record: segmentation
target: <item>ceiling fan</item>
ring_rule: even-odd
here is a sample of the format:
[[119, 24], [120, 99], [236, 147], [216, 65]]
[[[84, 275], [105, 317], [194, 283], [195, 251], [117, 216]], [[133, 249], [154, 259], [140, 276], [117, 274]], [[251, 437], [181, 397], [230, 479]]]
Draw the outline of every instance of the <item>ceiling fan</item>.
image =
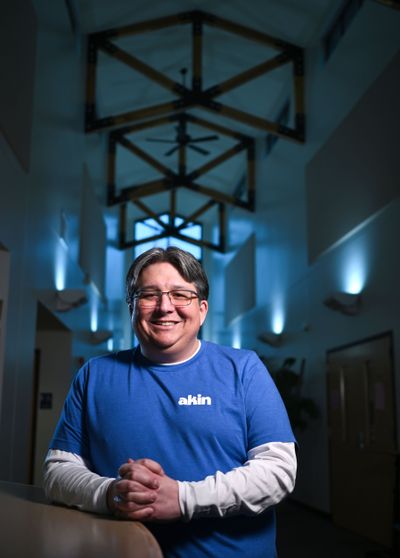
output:
[[174, 144], [174, 146], [163, 154], [168, 157], [178, 150], [181, 146], [185, 146], [203, 155], [207, 155], [211, 152], [203, 148], [198, 146], [197, 143], [217, 140], [220, 137], [216, 135], [210, 135], [193, 138], [192, 136], [187, 133], [187, 120], [183, 114], [178, 117], [178, 125], [175, 127], [176, 131], [175, 139], [146, 138], [146, 141], [150, 142], [154, 142]]
[[[187, 117], [185, 113], [182, 113], [177, 116], [178, 125], [175, 127], [176, 135], [174, 139], [150, 138], [146, 138], [146, 141], [151, 142], [165, 143], [174, 144], [174, 146], [163, 154], [168, 157], [178, 150], [183, 146], [187, 147], [203, 155], [209, 155], [209, 151], [197, 145], [198, 143], [212, 141], [220, 139], [218, 135], [209, 135], [193, 138], [187, 131]], [[182, 81], [184, 87], [185, 85], [185, 77], [187, 72], [187, 68], [183, 68], [179, 71], [182, 75]]]

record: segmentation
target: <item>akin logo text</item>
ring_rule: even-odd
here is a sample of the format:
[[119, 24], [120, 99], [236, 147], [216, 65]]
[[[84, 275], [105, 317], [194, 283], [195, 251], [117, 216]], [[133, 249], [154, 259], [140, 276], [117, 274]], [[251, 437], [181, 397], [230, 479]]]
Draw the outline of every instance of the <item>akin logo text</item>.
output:
[[186, 396], [188, 397], [180, 397], [178, 401], [178, 405], [190, 406], [191, 405], [211, 405], [212, 401], [210, 396], [203, 396], [202, 394], [192, 395], [190, 394]]

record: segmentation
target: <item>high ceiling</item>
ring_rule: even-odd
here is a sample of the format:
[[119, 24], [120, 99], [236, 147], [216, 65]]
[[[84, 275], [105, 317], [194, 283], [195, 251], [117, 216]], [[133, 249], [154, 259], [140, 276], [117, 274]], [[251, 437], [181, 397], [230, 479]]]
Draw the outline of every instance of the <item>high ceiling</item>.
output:
[[320, 32], [321, 23], [325, 20], [326, 14], [339, 7], [340, 3], [336, 0], [221, 0], [217, 3], [213, 0], [161, 0], [154, 2], [150, 2], [143, 0], [115, 0], [111, 2], [107, 0], [78, 0], [78, 13], [80, 28], [83, 33], [90, 33], [131, 23], [160, 17], [194, 9], [204, 10], [237, 22], [304, 47], [308, 45]]
[[[88, 133], [109, 135], [124, 126], [146, 122], [145, 128], [128, 133], [124, 138], [135, 147], [136, 155], [125, 145], [116, 144], [114, 174], [116, 200], [121, 192], [164, 177], [166, 168], [179, 174], [180, 151], [175, 141], [179, 131], [177, 121], [165, 121], [165, 116], [177, 113], [173, 111], [146, 115], [142, 109], [167, 104], [179, 99], [179, 95], [149, 78], [149, 68], [170, 82], [175, 82], [191, 90], [195, 71], [192, 56], [193, 32], [190, 23], [157, 26], [157, 30], [112, 37], [113, 46], [146, 65], [144, 74], [101, 49], [97, 52], [95, 88], [96, 118], [101, 119], [134, 112], [138, 116], [131, 121], [127, 119], [122, 123], [115, 122]], [[328, 15], [338, 8], [337, 0], [237, 0], [215, 2], [194, 0], [147, 2], [135, 0], [78, 0], [74, 5], [75, 24], [81, 33], [89, 35], [195, 10], [209, 13], [297, 47], [304, 48], [320, 36]], [[280, 54], [275, 45], [260, 42], [229, 30], [227, 26], [219, 27], [205, 24], [202, 28], [201, 63], [202, 91], [215, 86]], [[256, 140], [265, 137], [269, 130], [248, 119], [239, 119], [191, 104], [185, 108], [185, 113], [202, 120], [205, 124], [189, 121], [180, 138], [207, 140], [193, 143], [185, 151], [184, 165], [187, 174], [221, 157], [237, 144], [237, 139], [214, 125]], [[260, 119], [274, 122], [286, 101], [291, 101], [288, 128], [295, 128], [295, 106], [292, 64], [287, 63], [222, 93], [216, 100], [236, 111], [241, 111]], [[248, 154], [243, 150], [210, 168], [201, 178], [202, 186], [232, 197], [247, 174], [246, 158]], [[127, 219], [145, 217], [154, 212], [168, 211], [171, 206], [171, 188], [140, 199], [152, 210], [148, 213], [131, 202], [127, 204]], [[177, 188], [174, 202], [177, 212], [187, 217], [210, 200], [209, 196], [184, 188]], [[202, 213], [201, 221], [217, 220], [217, 209]], [[151, 156], [150, 165], [143, 154]], [[221, 202], [217, 193], [215, 201]], [[104, 158], [104, 151], [98, 154]]]

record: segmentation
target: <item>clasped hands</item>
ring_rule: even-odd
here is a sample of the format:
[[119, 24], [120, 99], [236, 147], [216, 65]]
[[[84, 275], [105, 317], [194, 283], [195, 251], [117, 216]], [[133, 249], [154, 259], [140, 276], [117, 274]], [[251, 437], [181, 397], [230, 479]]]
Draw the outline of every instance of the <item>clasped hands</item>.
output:
[[160, 464], [150, 459], [130, 460], [119, 468], [119, 478], [110, 484], [107, 494], [107, 503], [110, 510], [115, 516], [125, 519], [144, 521], [170, 521], [179, 519], [181, 515], [178, 493], [178, 485], [177, 481], [167, 476], [164, 472]]

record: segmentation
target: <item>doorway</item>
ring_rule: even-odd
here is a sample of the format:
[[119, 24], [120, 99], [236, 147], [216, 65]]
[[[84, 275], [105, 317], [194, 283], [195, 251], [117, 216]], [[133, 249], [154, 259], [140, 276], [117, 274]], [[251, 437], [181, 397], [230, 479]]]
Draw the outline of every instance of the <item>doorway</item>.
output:
[[62, 409], [63, 403], [68, 391], [72, 377], [72, 332], [53, 314], [43, 305], [43, 304], [38, 303], [37, 313], [35, 351], [34, 357], [31, 430], [31, 451], [29, 469], [30, 483], [40, 486], [42, 479], [42, 466], [50, 440], [52, 436]]
[[387, 547], [394, 547], [394, 531], [395, 511], [398, 487], [396, 441], [394, 370], [392, 333], [384, 334], [347, 346], [327, 351], [327, 379], [331, 496], [331, 507], [333, 519], [336, 524], [358, 533]]

